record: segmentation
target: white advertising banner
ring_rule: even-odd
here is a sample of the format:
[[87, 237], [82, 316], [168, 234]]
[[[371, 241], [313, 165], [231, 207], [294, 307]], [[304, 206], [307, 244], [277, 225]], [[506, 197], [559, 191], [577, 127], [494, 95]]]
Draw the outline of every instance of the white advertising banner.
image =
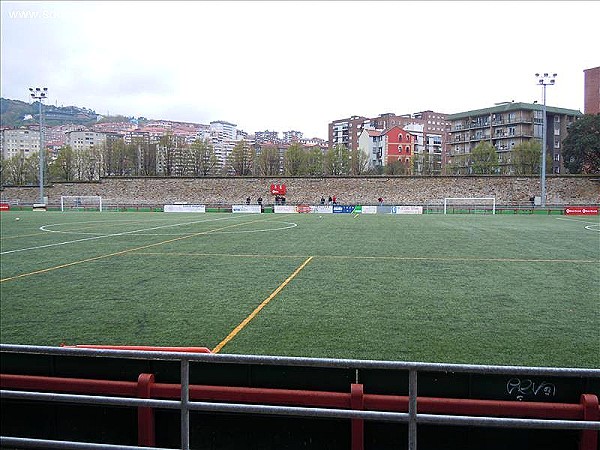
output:
[[368, 206], [363, 205], [362, 208], [362, 214], [377, 214], [377, 206], [373, 206], [367, 205]]
[[274, 205], [274, 213], [297, 213], [298, 211], [296, 206], [294, 205]]
[[256, 213], [260, 214], [261, 212], [261, 205], [232, 205], [232, 212], [235, 213]]
[[391, 213], [394, 214], [423, 214], [423, 207], [421, 206], [392, 206], [392, 210]]
[[163, 212], [172, 212], [193, 213], [205, 213], [206, 211], [205, 205], [178, 204], [172, 205], [164, 205]]
[[332, 214], [333, 212], [333, 207], [332, 205], [326, 206], [328, 205], [314, 205], [316, 206], [311, 206], [311, 211], [312, 213], [321, 214]]

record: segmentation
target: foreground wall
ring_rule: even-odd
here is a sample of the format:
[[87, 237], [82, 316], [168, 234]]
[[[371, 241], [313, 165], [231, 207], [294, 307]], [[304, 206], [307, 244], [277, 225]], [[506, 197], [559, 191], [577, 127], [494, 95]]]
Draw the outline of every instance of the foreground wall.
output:
[[[213, 204], [230, 204], [244, 202], [248, 196], [254, 204], [258, 197], [262, 197], [264, 203], [273, 203], [273, 196], [268, 192], [271, 184], [287, 184], [286, 201], [291, 204], [304, 203], [317, 204], [322, 197], [336, 196], [339, 204], [376, 204], [379, 197], [389, 204], [442, 204], [444, 197], [484, 197], [495, 196], [499, 204], [530, 204], [530, 197], [540, 195], [540, 177], [491, 177], [375, 177], [345, 178], [105, 178], [93, 183], [57, 183], [45, 187], [44, 193], [50, 204], [59, 204], [61, 195], [101, 195], [106, 204], [162, 204], [178, 202]], [[565, 205], [570, 204], [600, 204], [600, 178], [596, 176], [548, 176], [547, 181], [547, 204]], [[2, 201], [17, 201], [22, 204], [33, 203], [39, 201], [39, 186], [25, 187], [3, 187], [1, 194]]]

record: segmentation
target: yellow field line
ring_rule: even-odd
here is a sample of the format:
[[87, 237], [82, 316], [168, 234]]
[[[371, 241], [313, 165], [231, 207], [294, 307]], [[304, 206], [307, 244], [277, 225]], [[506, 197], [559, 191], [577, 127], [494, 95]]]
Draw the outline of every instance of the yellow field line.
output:
[[195, 233], [190, 235], [182, 236], [155, 243], [124, 250], [104, 255], [97, 256], [56, 266], [35, 271], [14, 276], [6, 278], [0, 279], [0, 283], [16, 279], [39, 274], [84, 263], [121, 255], [133, 252], [140, 250], [157, 246], [190, 238], [223, 230], [229, 228], [245, 225], [261, 221], [262, 220], [254, 220], [254, 221], [238, 223], [211, 230]]
[[212, 351], [213, 353], [217, 353], [241, 331], [275, 296], [292, 280], [297, 276], [300, 271], [314, 258], [311, 256], [301, 265], [274, 291], [245, 319], [235, 328], [230, 332], [228, 336], [215, 347]]
[[[551, 259], [497, 258], [466, 258], [422, 257], [384, 256], [337, 255], [313, 255], [321, 259], [346, 259], [389, 260], [412, 261], [429, 261], [452, 262], [526, 262], [563, 263], [599, 263], [600, 260], [559, 259]], [[204, 257], [208, 256], [229, 257], [268, 258], [301, 258], [308, 255], [287, 255], [265, 254], [240, 254], [218, 253], [175, 252], [142, 252], [141, 255], [160, 256], [160, 255], [169, 256], [192, 256]]]

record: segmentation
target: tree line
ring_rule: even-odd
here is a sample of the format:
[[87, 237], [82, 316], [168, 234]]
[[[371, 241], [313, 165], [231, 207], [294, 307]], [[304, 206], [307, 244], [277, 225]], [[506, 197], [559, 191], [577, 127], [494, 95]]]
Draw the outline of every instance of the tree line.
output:
[[[398, 160], [381, 167], [370, 167], [367, 155], [358, 149], [351, 150], [342, 145], [336, 145], [325, 151], [318, 147], [306, 147], [294, 142], [285, 151], [272, 144], [255, 146], [242, 139], [233, 147], [222, 164], [210, 140], [197, 140], [189, 145], [179, 136], [167, 134], [156, 143], [134, 138], [128, 144], [122, 139], [108, 140], [101, 146], [76, 151], [69, 146], [63, 146], [45, 169], [45, 181], [92, 181], [109, 176], [193, 176], [349, 176], [372, 175], [442, 175], [493, 174], [534, 175], [540, 173], [541, 143], [533, 140], [518, 144], [509, 152], [499, 153], [490, 142], [481, 142], [469, 153], [454, 156], [443, 169], [438, 155], [414, 154], [409, 162]], [[600, 115], [586, 115], [571, 126], [567, 137], [562, 144], [561, 154], [565, 168], [570, 173], [600, 174]], [[1, 161], [0, 174], [2, 185], [26, 185], [39, 183], [39, 156], [35, 154], [26, 157], [18, 155]]]

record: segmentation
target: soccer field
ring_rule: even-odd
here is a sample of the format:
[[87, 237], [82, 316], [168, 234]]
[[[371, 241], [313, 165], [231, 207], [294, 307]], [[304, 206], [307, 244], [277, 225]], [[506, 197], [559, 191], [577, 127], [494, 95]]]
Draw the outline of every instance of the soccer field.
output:
[[36, 345], [89, 344], [176, 346], [205, 346], [222, 353], [233, 353], [531, 366], [600, 367], [600, 218], [533, 215], [457, 215], [237, 214], [217, 213], [195, 214], [8, 211], [1, 214], [1, 343]]

